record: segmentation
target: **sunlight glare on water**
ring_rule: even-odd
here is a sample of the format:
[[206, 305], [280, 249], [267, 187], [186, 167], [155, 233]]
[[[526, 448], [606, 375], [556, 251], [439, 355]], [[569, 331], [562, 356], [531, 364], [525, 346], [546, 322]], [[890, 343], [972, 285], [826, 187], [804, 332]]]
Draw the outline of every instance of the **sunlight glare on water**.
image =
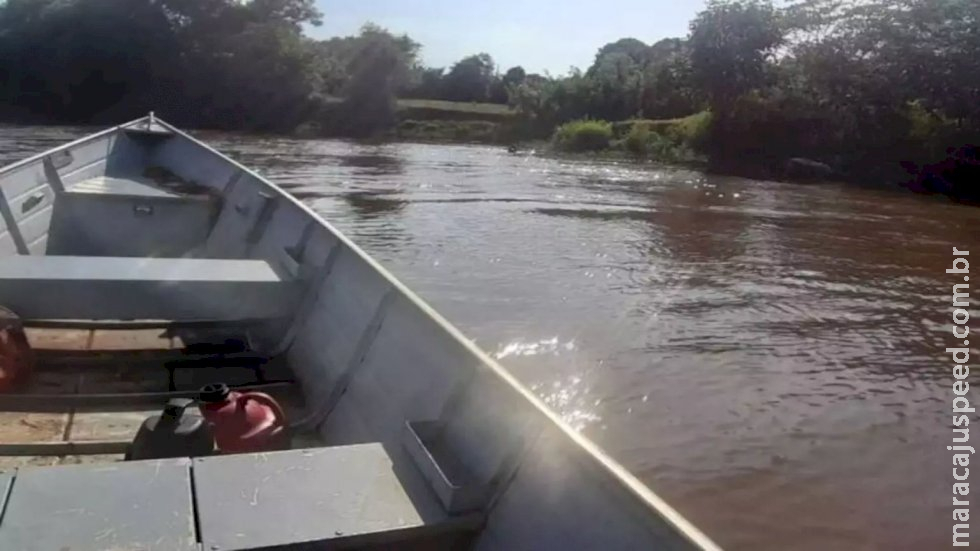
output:
[[[569, 375], [563, 379], [553, 381], [549, 384], [535, 383], [530, 387], [573, 428], [580, 431], [587, 426], [601, 421], [601, 417], [594, 413], [590, 407], [597, 405], [588, 403], [588, 389], [584, 387], [582, 377], [575, 375]], [[562, 343], [557, 336], [551, 338], [530, 342], [519, 339], [501, 345], [493, 355], [496, 360], [503, 360], [514, 357], [526, 357], [542, 355], [557, 357], [575, 351], [575, 343], [573, 339]]]

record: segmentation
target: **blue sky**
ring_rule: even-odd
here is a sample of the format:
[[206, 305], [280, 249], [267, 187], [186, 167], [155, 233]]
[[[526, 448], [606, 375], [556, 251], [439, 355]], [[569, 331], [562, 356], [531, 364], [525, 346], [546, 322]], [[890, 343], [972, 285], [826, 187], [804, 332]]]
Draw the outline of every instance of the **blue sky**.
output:
[[310, 30], [312, 36], [322, 38], [355, 34], [363, 23], [371, 21], [396, 33], [406, 33], [423, 44], [422, 58], [427, 65], [448, 66], [466, 55], [488, 52], [502, 69], [521, 64], [530, 72], [549, 71], [553, 74], [563, 74], [573, 65], [585, 68], [590, 65], [597, 49], [604, 44], [623, 37], [634, 37], [650, 43], [665, 37], [682, 36], [687, 33], [688, 23], [705, 4], [704, 0], [348, 0], [317, 0], [324, 15], [324, 25]]

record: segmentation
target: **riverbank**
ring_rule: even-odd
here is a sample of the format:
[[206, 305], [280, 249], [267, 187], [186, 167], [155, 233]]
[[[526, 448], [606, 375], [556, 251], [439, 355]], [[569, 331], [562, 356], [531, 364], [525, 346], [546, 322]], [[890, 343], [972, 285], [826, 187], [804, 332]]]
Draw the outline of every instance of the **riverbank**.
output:
[[[926, 164], [869, 162], [851, 170], [843, 170], [805, 158], [782, 159], [758, 156], [721, 162], [704, 153], [711, 122], [710, 113], [704, 112], [676, 119], [662, 120], [637, 119], [617, 122], [593, 121], [572, 121], [550, 131], [523, 119], [506, 105], [408, 99], [397, 101], [398, 120], [386, 130], [376, 133], [369, 142], [405, 142], [439, 144], [476, 144], [506, 147], [519, 154], [529, 152], [537, 156], [586, 160], [628, 162], [651, 165], [674, 166], [754, 179], [796, 182], [841, 182], [860, 187], [909, 191], [921, 194], [943, 195], [959, 202], [980, 205], [980, 169], [975, 148], [961, 147], [955, 155]], [[304, 139], [361, 139], [307, 122], [290, 132], [259, 135], [283, 135]], [[4, 117], [4, 124], [47, 126], [51, 121], [34, 117]]]
[[[902, 189], [922, 194], [943, 195], [961, 203], [980, 204], [980, 163], [976, 147], [969, 145], [949, 149], [945, 157], [921, 165], [891, 157], [839, 166], [803, 155], [790, 157], [761, 150], [751, 155], [709, 155], [713, 116], [707, 111], [684, 117], [665, 120], [636, 119], [614, 122], [584, 119], [563, 124], [550, 131], [522, 120], [512, 113], [495, 120], [404, 120], [384, 135], [386, 139], [428, 143], [468, 143], [503, 145], [516, 150], [533, 150], [536, 154], [554, 157], [623, 161], [677, 166], [748, 178], [806, 183], [834, 181], [867, 188], [886, 189]], [[446, 108], [452, 109], [451, 102], [443, 102]]]

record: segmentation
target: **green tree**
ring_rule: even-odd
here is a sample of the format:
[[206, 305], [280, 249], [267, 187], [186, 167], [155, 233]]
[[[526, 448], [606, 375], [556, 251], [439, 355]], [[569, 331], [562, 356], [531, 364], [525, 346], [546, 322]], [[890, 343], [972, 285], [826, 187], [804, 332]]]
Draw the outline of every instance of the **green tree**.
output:
[[524, 83], [527, 77], [526, 71], [520, 65], [509, 69], [501, 76], [495, 77], [490, 90], [490, 101], [494, 103], [508, 103], [511, 95], [516, 87]]
[[275, 22], [292, 26], [294, 31], [301, 31], [302, 25], [307, 24], [318, 26], [322, 24], [322, 14], [316, 6], [315, 0], [250, 0], [249, 9], [260, 22]]
[[596, 69], [602, 65], [607, 57], [612, 56], [626, 56], [635, 64], [641, 66], [645, 64], [650, 54], [650, 47], [645, 43], [635, 38], [623, 38], [613, 42], [609, 43], [603, 46], [598, 50], [593, 64], [587, 73], [591, 73]]
[[395, 121], [395, 92], [409, 76], [410, 67], [414, 64], [420, 46], [406, 36], [396, 36], [373, 24], [363, 26], [353, 54], [349, 62], [348, 71], [351, 77], [346, 87], [346, 94], [343, 125], [347, 134], [358, 136], [368, 136], [393, 125]]
[[445, 94], [447, 99], [456, 101], [479, 102], [488, 100], [491, 87], [494, 81], [495, 73], [495, 65], [491, 55], [484, 53], [465, 57], [455, 64], [444, 78]]
[[585, 76], [590, 89], [588, 111], [596, 117], [607, 120], [617, 120], [629, 118], [639, 114], [643, 83], [643, 66], [627, 53], [618, 51], [599, 56], [596, 63]]
[[670, 62], [679, 56], [689, 56], [688, 44], [686, 40], [681, 38], [664, 38], [649, 47], [646, 59], [649, 66], [663, 65]]
[[794, 45], [794, 53], [806, 66], [805, 71], [835, 96], [858, 93], [866, 97], [875, 96], [892, 104], [919, 101], [924, 108], [941, 113], [969, 127], [980, 123], [980, 3], [970, 0], [876, 0], [853, 5], [825, 0], [806, 0], [792, 5], [787, 12], [787, 18], [793, 25], [799, 36]]
[[343, 95], [345, 87], [350, 78], [348, 70], [352, 58], [357, 49], [358, 44], [356, 36], [336, 37], [325, 40], [317, 41], [307, 44], [311, 58], [310, 70], [319, 94], [330, 97], [338, 97]]
[[444, 94], [444, 81], [445, 69], [429, 67], [418, 66], [413, 68], [409, 83], [404, 92], [405, 97], [419, 98], [424, 99], [442, 99]]
[[128, 0], [15, 0], [0, 4], [0, 69], [7, 79], [1, 93], [9, 111], [13, 109], [51, 120], [86, 122], [118, 121], [154, 109], [178, 123], [206, 126], [271, 129], [286, 129], [304, 115], [313, 88], [309, 73], [309, 53], [301, 26], [319, 21], [312, 0]]
[[644, 73], [644, 83], [641, 102], [642, 110], [646, 118], [670, 119], [690, 115], [702, 109], [703, 94], [694, 81], [689, 52], [682, 41], [678, 40], [673, 45], [678, 45], [677, 49], [656, 56]]
[[502, 80], [505, 85], [509, 87], [516, 86], [524, 83], [527, 77], [527, 74], [524, 68], [520, 66], [516, 66], [507, 70], [503, 75]]
[[696, 83], [705, 91], [716, 114], [724, 117], [733, 107], [736, 99], [747, 92], [764, 84], [765, 66], [783, 40], [776, 11], [769, 2], [757, 0], [734, 1], [720, 0], [710, 0], [705, 10], [698, 14], [692, 22], [689, 40], [691, 51], [691, 66]]

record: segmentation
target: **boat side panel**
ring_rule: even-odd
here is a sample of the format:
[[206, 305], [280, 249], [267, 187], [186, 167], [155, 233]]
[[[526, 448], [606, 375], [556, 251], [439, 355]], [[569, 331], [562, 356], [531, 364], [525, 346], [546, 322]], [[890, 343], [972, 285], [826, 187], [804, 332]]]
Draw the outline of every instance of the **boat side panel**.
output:
[[[377, 333], [359, 365], [354, 366], [347, 387], [339, 401], [347, 403], [349, 411], [356, 411], [362, 425], [369, 427], [373, 438], [389, 443], [398, 443], [406, 421], [421, 421], [438, 419], [449, 397], [472, 372], [475, 362], [458, 348], [454, 350], [440, 333], [434, 331], [430, 320], [426, 319], [402, 297], [394, 296], [387, 307]], [[341, 436], [346, 429], [340, 420], [328, 416], [322, 432], [328, 441]]]
[[[385, 282], [371, 276], [371, 271], [357, 262], [357, 258], [348, 252], [340, 251], [334, 253], [330, 275], [322, 285], [307, 317], [297, 322], [303, 324], [289, 353], [294, 370], [302, 370], [309, 385], [304, 385], [308, 401], [319, 409], [332, 407], [331, 400], [336, 401], [331, 394], [340, 380], [345, 377], [359, 360], [354, 357], [359, 343], [365, 335], [386, 291]], [[328, 252], [316, 263], [320, 265], [330, 256]]]
[[[137, 171], [144, 161], [144, 148], [111, 131], [41, 155], [30, 161], [5, 169], [0, 179], [0, 183], [9, 211], [30, 254], [45, 254], [49, 237], [55, 205], [59, 195], [57, 190], [63, 185], [69, 190], [74, 184], [93, 177], [105, 175], [107, 166], [115, 166], [118, 170]], [[58, 174], [54, 182], [49, 181], [50, 174], [44, 169], [45, 157]], [[4, 249], [4, 235], [0, 233], [0, 255]]]
[[546, 422], [528, 402], [501, 382], [490, 370], [479, 364], [474, 370], [474, 376], [468, 379], [453, 395], [438, 419], [444, 428], [439, 446], [443, 449], [448, 450], [459, 463], [466, 466], [472, 484], [483, 486], [492, 494], [505, 490], [510, 475], [516, 467], [526, 449], [534, 443]]
[[30, 211], [30, 215], [18, 221], [18, 226], [24, 238], [31, 255], [45, 255], [54, 209], [54, 193], [48, 188], [44, 193], [43, 205]]
[[31, 254], [43, 254], [49, 229], [53, 206], [55, 201], [55, 191], [48, 182], [41, 162], [37, 161], [3, 175], [0, 184], [12, 217]]
[[3, 217], [0, 215], [0, 257], [10, 255], [18, 254], [16, 243]]
[[523, 459], [515, 477], [492, 510], [477, 546], [477, 551], [560, 549], [645, 550], [678, 550], [697, 548], [661, 520], [638, 508], [624, 489], [595, 467], [583, 451], [552, 427], [548, 427]]
[[118, 133], [112, 133], [95, 140], [79, 144], [51, 157], [66, 189], [70, 189], [75, 184], [93, 178], [106, 175], [106, 168], [119, 140]]

